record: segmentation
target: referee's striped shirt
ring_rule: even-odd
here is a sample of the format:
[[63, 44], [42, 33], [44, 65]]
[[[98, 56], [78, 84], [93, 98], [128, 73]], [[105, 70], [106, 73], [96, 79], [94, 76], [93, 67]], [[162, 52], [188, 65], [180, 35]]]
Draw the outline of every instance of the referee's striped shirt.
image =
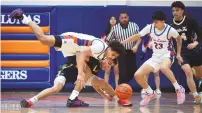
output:
[[[129, 22], [128, 25], [128, 27], [127, 28], [123, 28], [120, 24], [120, 23], [117, 24], [113, 27], [112, 28], [109, 34], [106, 38], [106, 41], [109, 41], [116, 40], [120, 42], [127, 39], [128, 38], [133, 35], [139, 33], [139, 28], [137, 24], [133, 22]], [[125, 49], [127, 50], [132, 49], [132, 48], [135, 44], [135, 42], [132, 42], [124, 44]]]

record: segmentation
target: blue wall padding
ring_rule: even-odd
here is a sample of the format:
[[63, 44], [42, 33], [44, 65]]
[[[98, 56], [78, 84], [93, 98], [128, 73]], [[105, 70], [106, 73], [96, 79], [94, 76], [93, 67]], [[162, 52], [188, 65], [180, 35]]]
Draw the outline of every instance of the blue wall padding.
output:
[[1, 54], [1, 60], [49, 60], [49, 54]]

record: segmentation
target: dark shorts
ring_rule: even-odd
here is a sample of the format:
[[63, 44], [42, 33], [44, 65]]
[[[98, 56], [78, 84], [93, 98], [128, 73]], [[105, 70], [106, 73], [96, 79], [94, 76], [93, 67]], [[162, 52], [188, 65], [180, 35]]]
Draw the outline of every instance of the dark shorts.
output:
[[[75, 82], [77, 79], [78, 74], [78, 70], [76, 66], [76, 56], [72, 56], [68, 57], [66, 62], [62, 65], [61, 65], [59, 70], [57, 74], [57, 76], [64, 76], [66, 80], [66, 83], [75, 83]], [[92, 57], [91, 56], [89, 62], [87, 62], [87, 64], [92, 72], [92, 74], [96, 75], [98, 74], [100, 69], [101, 69], [99, 65], [100, 63], [98, 62], [100, 61]]]
[[194, 66], [198, 66], [202, 65], [202, 50], [192, 53], [188, 54], [182, 54], [183, 61], [182, 65], [187, 64], [189, 64], [192, 68]]
[[57, 76], [64, 76], [66, 80], [66, 83], [73, 83], [77, 80], [78, 72], [77, 68], [76, 67], [76, 56], [70, 56], [68, 57], [67, 57], [65, 62], [61, 65], [58, 71]]
[[59, 70], [57, 76], [64, 76], [66, 80], [66, 83], [70, 83], [74, 84], [77, 79], [78, 74], [78, 70], [77, 69], [73, 64], [69, 63], [66, 63], [62, 65]]

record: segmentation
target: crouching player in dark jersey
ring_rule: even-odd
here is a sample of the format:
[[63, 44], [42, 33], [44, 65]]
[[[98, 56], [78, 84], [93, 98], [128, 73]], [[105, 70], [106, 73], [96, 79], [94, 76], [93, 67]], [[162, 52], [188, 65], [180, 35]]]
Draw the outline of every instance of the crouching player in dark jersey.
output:
[[[196, 21], [195, 19], [188, 17], [185, 15], [184, 14], [185, 5], [181, 2], [179, 1], [175, 1], [177, 2], [173, 2], [172, 5], [171, 5], [174, 18], [173, 19], [173, 23], [170, 25], [177, 30], [183, 40], [182, 44], [181, 55], [183, 58], [183, 62], [181, 63], [181, 67], [185, 73], [187, 78], [187, 82], [188, 86], [192, 93], [194, 97], [194, 104], [200, 104], [201, 100], [200, 96], [198, 95], [195, 83], [193, 78], [193, 74], [191, 68], [192, 67], [193, 67], [196, 73], [196, 76], [202, 76], [202, 49], [199, 45], [200, 42], [202, 37], [202, 33], [199, 26]], [[192, 37], [193, 33], [196, 33], [197, 35], [197, 40], [195, 41], [193, 41]]]
[[[101, 95], [105, 98], [109, 100], [116, 100], [120, 105], [127, 106], [131, 105], [131, 103], [128, 104], [126, 100], [119, 100], [119, 99], [115, 94], [115, 92], [113, 88], [104, 80], [96, 76], [95, 76], [101, 68], [102, 66], [102, 69], [106, 69], [113, 65], [117, 63], [116, 59], [114, 60], [109, 59], [105, 59], [99, 62], [100, 61], [92, 57], [91, 56], [89, 60], [87, 63], [85, 71], [86, 76], [85, 77], [86, 84], [84, 85], [91, 86]], [[65, 84], [66, 83], [70, 83], [74, 84], [75, 83], [77, 79], [78, 71], [76, 63], [76, 56], [69, 56], [67, 62], [63, 64], [58, 72], [56, 79], [55, 78], [53, 87], [49, 88], [46, 89], [41, 92], [35, 96], [27, 100], [25, 99], [22, 100], [20, 104], [21, 104], [21, 107], [29, 108], [33, 106], [37, 101], [48, 97], [49, 96], [59, 92], [63, 87]], [[71, 95], [67, 101], [66, 107], [86, 107], [90, 105], [84, 102], [85, 101], [80, 101], [77, 96], [75, 98], [75, 95]], [[77, 84], [75, 87], [79, 87]], [[71, 98], [74, 98], [72, 101]]]

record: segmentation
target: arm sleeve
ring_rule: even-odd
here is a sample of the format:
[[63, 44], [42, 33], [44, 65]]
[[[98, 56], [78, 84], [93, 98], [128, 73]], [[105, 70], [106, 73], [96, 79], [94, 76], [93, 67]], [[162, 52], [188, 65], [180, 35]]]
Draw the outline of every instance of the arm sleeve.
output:
[[56, 47], [61, 48], [62, 44], [62, 40], [60, 35], [56, 35], [54, 36], [55, 38], [55, 42], [54, 47]]

